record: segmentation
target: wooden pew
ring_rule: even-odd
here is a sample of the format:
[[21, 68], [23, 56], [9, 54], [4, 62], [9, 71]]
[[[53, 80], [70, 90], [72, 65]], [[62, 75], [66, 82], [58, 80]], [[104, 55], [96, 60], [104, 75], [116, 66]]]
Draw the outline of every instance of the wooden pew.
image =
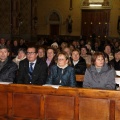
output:
[[37, 86], [31, 85], [23, 85], [12, 84], [8, 85], [0, 85], [0, 120], [47, 120], [51, 119], [52, 120], [120, 120], [120, 91], [110, 90], [88, 89], [81, 88], [61, 87], [57, 89], [51, 87], [41, 86], [35, 85]]
[[79, 82], [83, 82], [84, 78], [84, 75], [76, 75], [76, 81]]

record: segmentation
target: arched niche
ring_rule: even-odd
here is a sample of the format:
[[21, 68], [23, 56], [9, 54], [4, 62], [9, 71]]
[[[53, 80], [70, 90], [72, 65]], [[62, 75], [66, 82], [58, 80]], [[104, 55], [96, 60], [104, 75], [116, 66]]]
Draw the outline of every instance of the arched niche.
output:
[[49, 14], [47, 18], [47, 23], [50, 24], [61, 24], [62, 21], [61, 16], [58, 11], [54, 10], [52, 10]]

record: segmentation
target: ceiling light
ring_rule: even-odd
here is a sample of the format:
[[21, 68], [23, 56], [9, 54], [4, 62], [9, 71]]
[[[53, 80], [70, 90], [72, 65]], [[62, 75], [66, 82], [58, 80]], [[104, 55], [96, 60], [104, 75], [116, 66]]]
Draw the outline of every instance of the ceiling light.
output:
[[103, 5], [101, 4], [89, 4], [90, 7], [101, 7]]

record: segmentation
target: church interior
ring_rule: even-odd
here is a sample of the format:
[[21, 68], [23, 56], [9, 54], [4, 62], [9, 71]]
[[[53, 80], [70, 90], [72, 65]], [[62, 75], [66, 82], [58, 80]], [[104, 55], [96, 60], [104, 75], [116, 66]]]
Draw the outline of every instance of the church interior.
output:
[[[0, 22], [0, 36], [8, 39], [12, 39], [21, 37], [28, 40], [36, 40], [36, 39], [41, 37], [42, 36], [47, 36], [56, 35], [63, 36], [80, 37], [84, 36], [88, 38], [92, 37], [92, 34], [96, 34], [97, 37], [102, 39], [107, 38], [119, 38], [120, 36], [119, 30], [120, 28], [120, 1], [118, 0], [58, 0], [57, 2], [54, 0], [48, 1], [50, 0], [43, 0], [45, 1], [37, 0], [23, 0], [25, 1], [19, 0], [3, 0], [5, 1], [0, 0], [0, 13], [1, 17]], [[71, 30], [68, 30], [68, 22], [71, 22], [72, 26]], [[99, 6], [94, 6], [94, 5], [98, 5]]]
[[[24, 77], [29, 80], [25, 83], [17, 83], [17, 81], [13, 81], [14, 84], [2, 82], [1, 78], [5, 76], [1, 74], [5, 64], [8, 59], [2, 64], [1, 60], [4, 55], [2, 57], [1, 47], [0, 50], [0, 120], [120, 120], [120, 48], [120, 0], [0, 0], [0, 47], [6, 43], [11, 49], [10, 53], [7, 57], [14, 59], [18, 57], [18, 42], [22, 41], [22, 47], [26, 48], [21, 51], [25, 53], [24, 59], [18, 60], [18, 68], [16, 73], [14, 72], [17, 77], [14, 77], [14, 79], [18, 77]], [[43, 74], [44, 67], [41, 69], [42, 64], [36, 67], [37, 61], [39, 59], [46, 65], [45, 67], [47, 68], [45, 77], [49, 76], [52, 72], [48, 70], [50, 62], [54, 60], [53, 66], [56, 65], [58, 69], [52, 74], [54, 75], [61, 70], [61, 76], [56, 77], [58, 75], [54, 76], [59, 79], [60, 84], [44, 84], [46, 85], [41, 84], [33, 83], [33, 78], [37, 78], [36, 75]], [[85, 74], [90, 80], [90, 75], [86, 75], [90, 71], [89, 69], [93, 64], [97, 72], [91, 77], [95, 79], [91, 84], [88, 80], [86, 83], [90, 85], [95, 81], [96, 87], [82, 87], [85, 79]], [[81, 57], [85, 57], [83, 62], [85, 62], [85, 70], [79, 74], [75, 73], [73, 68], [68, 63], [68, 58], [72, 61], [74, 66], [79, 62]], [[63, 76], [63, 81], [61, 80], [62, 76], [67, 73], [63, 71], [69, 66], [72, 70], [69, 71], [66, 78], [70, 78], [73, 77], [74, 81], [73, 86], [62, 85], [62, 82], [65, 84]], [[96, 58], [102, 55], [103, 66], [98, 68], [94, 65], [96, 61], [92, 61], [92, 56], [96, 51], [98, 55]], [[61, 49], [61, 51], [67, 54], [68, 57], [61, 53], [65, 59], [65, 64], [63, 67], [59, 66], [58, 61], [64, 61], [64, 59], [62, 58], [53, 59], [56, 54], [52, 47], [54, 46], [55, 50], [59, 53]], [[30, 75], [29, 69], [31, 61], [29, 60], [31, 55], [35, 56], [34, 63], [34, 68], [32, 65], [32, 71]], [[106, 71], [103, 71], [104, 77], [102, 75], [102, 69], [105, 65], [110, 69], [114, 70], [108, 75]], [[51, 60], [49, 61], [47, 54], [49, 48], [51, 50], [53, 55]], [[119, 60], [117, 57], [117, 62], [115, 67], [113, 68], [112, 64], [111, 64], [117, 55], [119, 56]], [[37, 48], [41, 49], [44, 55], [40, 58], [39, 53], [39, 49], [37, 52]], [[105, 86], [101, 81], [97, 81], [100, 77], [105, 83], [106, 81]], [[77, 69], [84, 67], [82, 63], [82, 65], [77, 67]], [[74, 57], [77, 58], [76, 56], [80, 56], [75, 62]], [[89, 62], [86, 60], [86, 56], [90, 58]], [[21, 64], [25, 59], [27, 64]], [[82, 56], [82, 52], [86, 51], [85, 55]], [[38, 71], [33, 75], [35, 69]], [[35, 45], [30, 48], [28, 45]], [[74, 75], [69, 75], [73, 71]], [[109, 66], [109, 60], [112, 61]], [[7, 75], [7, 69], [4, 74]], [[111, 83], [110, 79], [114, 80]], [[28, 51], [28, 49], [32, 50], [34, 51]], [[115, 77], [110, 77], [113, 75]], [[44, 82], [42, 77], [42, 82]], [[32, 82], [29, 82], [30, 79]], [[50, 48], [46, 47], [50, 46]], [[72, 55], [74, 51], [74, 55]], [[106, 59], [108, 60], [106, 63]]]

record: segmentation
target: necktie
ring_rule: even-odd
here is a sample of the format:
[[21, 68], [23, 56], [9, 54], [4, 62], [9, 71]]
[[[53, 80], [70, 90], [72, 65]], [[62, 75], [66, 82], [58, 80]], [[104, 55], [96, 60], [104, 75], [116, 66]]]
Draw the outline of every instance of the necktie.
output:
[[29, 71], [32, 75], [33, 69], [33, 67], [34, 63], [30, 63], [29, 70]]
[[30, 84], [32, 79], [33, 67], [34, 63], [30, 63], [29, 70]]

